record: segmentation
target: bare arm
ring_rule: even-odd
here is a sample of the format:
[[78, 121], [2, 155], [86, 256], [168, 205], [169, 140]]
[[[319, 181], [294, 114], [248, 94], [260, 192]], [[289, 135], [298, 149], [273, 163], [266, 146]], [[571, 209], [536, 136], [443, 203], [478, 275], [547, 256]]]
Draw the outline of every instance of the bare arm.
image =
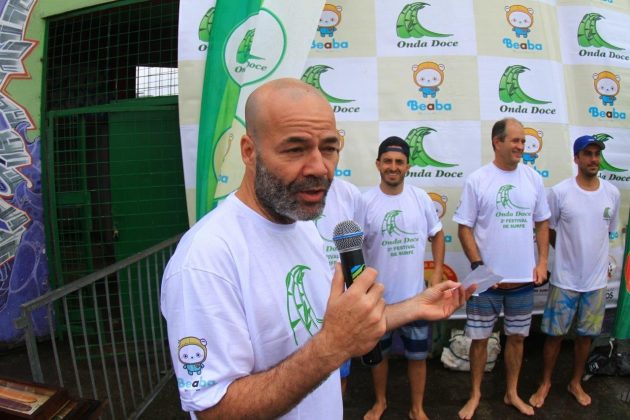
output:
[[478, 247], [474, 238], [473, 229], [465, 225], [459, 224], [458, 227], [458, 237], [459, 239], [465, 254], [471, 263], [476, 261], [480, 261], [482, 260], [480, 252]]
[[387, 321], [387, 331], [395, 329], [412, 321], [421, 319], [426, 320], [439, 320], [448, 318], [453, 312], [463, 305], [475, 290], [476, 285], [471, 286], [465, 291], [460, 283], [448, 280], [427, 289], [413, 297], [404, 301], [395, 304], [387, 305], [385, 309], [385, 317]]
[[538, 254], [538, 262], [533, 272], [533, 278], [534, 284], [538, 285], [543, 284], [547, 277], [548, 262], [549, 242], [550, 237], [549, 232], [549, 220], [539, 222], [535, 222], [535, 231]]
[[385, 332], [383, 286], [376, 282], [376, 270], [368, 268], [356, 279], [351, 287], [345, 292], [342, 272], [337, 264], [322, 328], [317, 334], [300, 349], [269, 370], [249, 375], [238, 379], [231, 383], [223, 397], [217, 405], [196, 414], [199, 419], [222, 418], [275, 418], [289, 411], [324, 380], [348, 358], [364, 354], [373, 349], [379, 339]]
[[442, 281], [443, 274], [443, 270], [445, 251], [445, 242], [444, 233], [442, 229], [433, 236], [429, 238], [431, 245], [434, 267], [432, 275], [428, 280], [429, 286], [434, 286]]

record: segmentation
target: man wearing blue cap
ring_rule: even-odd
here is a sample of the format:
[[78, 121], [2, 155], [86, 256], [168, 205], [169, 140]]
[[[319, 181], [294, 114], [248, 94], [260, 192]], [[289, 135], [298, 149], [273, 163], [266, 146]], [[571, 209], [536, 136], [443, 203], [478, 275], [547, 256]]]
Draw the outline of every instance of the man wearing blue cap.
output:
[[609, 242], [609, 233], [616, 229], [619, 218], [620, 192], [611, 183], [598, 177], [601, 154], [606, 145], [592, 136], [585, 135], [576, 139], [573, 146], [574, 158], [578, 171], [576, 177], [567, 179], [551, 188], [548, 199], [552, 215], [550, 219], [550, 242], [555, 248], [555, 258], [541, 330], [548, 335], [543, 350], [543, 375], [538, 389], [528, 401], [535, 407], [542, 407], [550, 389], [552, 373], [560, 350], [563, 337], [569, 330], [574, 318], [576, 323], [573, 375], [567, 389], [583, 407], [591, 404], [591, 398], [581, 386], [581, 380], [593, 337], [599, 335], [604, 318], [606, 285], [608, 276]]

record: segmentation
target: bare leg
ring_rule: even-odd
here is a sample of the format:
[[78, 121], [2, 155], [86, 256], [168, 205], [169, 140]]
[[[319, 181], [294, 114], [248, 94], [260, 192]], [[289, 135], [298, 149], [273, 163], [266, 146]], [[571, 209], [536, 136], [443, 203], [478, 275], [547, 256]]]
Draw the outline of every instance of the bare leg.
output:
[[587, 406], [591, 404], [591, 398], [583, 389], [581, 385], [581, 379], [584, 373], [586, 360], [587, 360], [591, 344], [591, 337], [583, 336], [577, 336], [575, 341], [574, 350], [574, 357], [573, 376], [567, 388], [570, 393], [574, 396], [579, 404], [583, 406]]
[[504, 358], [506, 371], [506, 377], [507, 387], [504, 399], [505, 404], [514, 406], [520, 412], [525, 415], [534, 416], [534, 411], [533, 407], [524, 402], [518, 395], [517, 388], [519, 375], [522, 362], [522, 358], [524, 342], [524, 336], [518, 335], [507, 336]]
[[547, 336], [544, 344], [543, 355], [543, 375], [537, 391], [530, 397], [529, 402], [532, 406], [538, 408], [542, 407], [550, 389], [553, 370], [555, 366], [561, 347], [563, 336]]
[[413, 420], [429, 420], [423, 409], [423, 402], [426, 380], [426, 360], [408, 360], [408, 375], [410, 383], [411, 393], [411, 409], [409, 413], [409, 418]]
[[472, 341], [469, 353], [471, 372], [471, 391], [469, 399], [458, 413], [460, 419], [472, 419], [477, 408], [481, 397], [481, 384], [487, 359], [487, 347], [488, 339], [483, 339], [479, 340], [472, 340]]
[[379, 420], [387, 407], [386, 394], [388, 370], [388, 359], [384, 357], [383, 361], [376, 366], [371, 368], [373, 382], [375, 395], [375, 402], [373, 406], [364, 416], [364, 420]]

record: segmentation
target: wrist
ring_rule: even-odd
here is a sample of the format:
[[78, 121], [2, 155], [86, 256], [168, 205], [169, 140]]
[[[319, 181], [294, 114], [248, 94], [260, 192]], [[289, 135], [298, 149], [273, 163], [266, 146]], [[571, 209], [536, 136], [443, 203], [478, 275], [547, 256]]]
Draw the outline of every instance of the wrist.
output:
[[482, 265], [484, 265], [484, 262], [481, 260], [471, 261], [471, 270], [475, 270], [477, 268]]

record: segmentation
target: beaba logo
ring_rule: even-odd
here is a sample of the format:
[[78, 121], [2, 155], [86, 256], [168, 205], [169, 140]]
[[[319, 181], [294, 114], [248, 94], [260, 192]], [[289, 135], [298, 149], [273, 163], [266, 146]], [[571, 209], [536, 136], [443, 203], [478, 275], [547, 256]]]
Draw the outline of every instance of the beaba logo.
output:
[[[413, 76], [413, 82], [418, 86], [418, 90], [422, 95], [423, 98], [429, 98], [434, 99], [440, 90], [439, 86], [443, 84], [445, 76], [445, 65], [433, 62], [424, 62], [412, 66]], [[426, 103], [420, 103], [416, 100], [408, 100], [406, 106], [413, 111], [452, 111], [452, 103], [442, 102], [436, 99]]]
[[[429, 127], [416, 127], [409, 132], [405, 139], [410, 147], [409, 163], [411, 167], [406, 176], [413, 178], [462, 178], [464, 172], [444, 169], [458, 166], [457, 164], [447, 163], [436, 160], [428, 154], [424, 145], [425, 137], [431, 133], [437, 131]], [[427, 167], [438, 168], [434, 171]], [[419, 170], [416, 168], [423, 168]]]
[[333, 36], [337, 30], [342, 18], [342, 7], [337, 5], [326, 3], [322, 11], [319, 21], [317, 29], [320, 37], [324, 39], [328, 37], [332, 39], [326, 42], [317, 42], [313, 40], [311, 45], [311, 49], [328, 50], [346, 49], [350, 46], [348, 41], [338, 41]]
[[315, 65], [307, 68], [301, 78], [301, 80], [312, 86], [321, 92], [324, 97], [331, 103], [333, 104], [333, 111], [336, 113], [356, 113], [360, 111], [360, 107], [354, 107], [335, 105], [337, 104], [354, 102], [354, 99], [343, 99], [332, 96], [325, 91], [321, 85], [321, 74], [333, 68], [325, 65]]
[[[348, 169], [336, 168], [335, 171], [335, 176], [340, 177], [350, 177], [352, 174], [352, 170]], [[340, 149], [338, 150], [343, 150], [345, 143], [345, 130], [341, 129], [337, 130], [337, 131], [340, 141]]]
[[[505, 46], [510, 49], [532, 50], [543, 51], [543, 44], [533, 42], [527, 39], [534, 21], [534, 10], [521, 5], [505, 6], [506, 19], [516, 36], [517, 40], [512, 40], [506, 37], [502, 41]], [[524, 38], [526, 40], [520, 40], [520, 38]]]
[[398, 41], [397, 48], [411, 48], [434, 47], [458, 47], [458, 41], [449, 41], [438, 39], [434, 39], [430, 41], [420, 40], [424, 37], [433, 38], [444, 38], [451, 37], [453, 34], [444, 34], [431, 31], [425, 28], [419, 21], [419, 11], [430, 4], [422, 2], [416, 2], [404, 6], [398, 17], [396, 24], [396, 32], [398, 37], [403, 39], [416, 38], [419, 40], [414, 42]]
[[524, 127], [525, 141], [524, 151], [522, 157], [524, 165], [529, 165], [544, 178], [549, 178], [549, 171], [540, 169], [535, 165], [536, 161], [539, 157], [539, 153], [542, 149], [543, 145], [543, 132], [530, 127]]
[[532, 98], [524, 92], [520, 85], [519, 79], [519, 75], [530, 68], [520, 65], [514, 65], [506, 68], [500, 79], [499, 88], [499, 97], [502, 102], [507, 103], [516, 103], [520, 104], [525, 103], [532, 104], [531, 107], [520, 105], [516, 106], [500, 105], [499, 112], [520, 113], [525, 114], [529, 113], [534, 114], [556, 114], [556, 109], [549, 107], [541, 107], [536, 105], [541, 105], [550, 104], [551, 102]]
[[[442, 219], [446, 213], [448, 197], [445, 195], [441, 195], [438, 193], [433, 192], [429, 192], [428, 194], [432, 201], [437, 215], [439, 219]], [[445, 243], [452, 243], [452, 236], [445, 233]]]
[[588, 108], [588, 113], [595, 118], [604, 118], [616, 120], [626, 120], [626, 113], [618, 110], [614, 107], [614, 103], [616, 100], [620, 90], [620, 77], [608, 71], [601, 71], [603, 72], [593, 74], [594, 84], [595, 91], [601, 101], [604, 108], [608, 106], [612, 107], [612, 110], [600, 109], [596, 106], [592, 106]]

